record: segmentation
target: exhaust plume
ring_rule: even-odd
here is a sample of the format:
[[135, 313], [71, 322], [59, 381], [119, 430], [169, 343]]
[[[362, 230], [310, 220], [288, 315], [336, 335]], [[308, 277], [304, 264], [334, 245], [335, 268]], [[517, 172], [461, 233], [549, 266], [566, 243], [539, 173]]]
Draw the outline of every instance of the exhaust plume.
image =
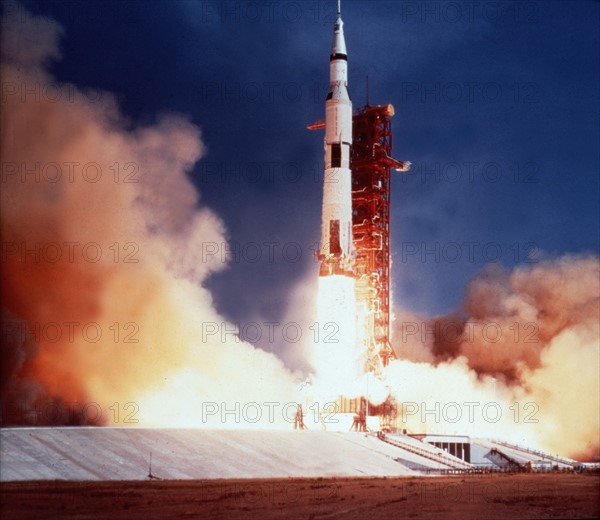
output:
[[[58, 45], [62, 30], [56, 22], [17, 9], [6, 13], [2, 23], [2, 209], [3, 379], [2, 385], [3, 423], [49, 424], [71, 422], [100, 424], [187, 425], [239, 426], [239, 414], [230, 415], [225, 425], [221, 413], [206, 414], [202, 403], [209, 402], [234, 410], [236, 401], [294, 401], [295, 379], [278, 358], [241, 341], [213, 307], [210, 293], [201, 284], [210, 274], [225, 268], [217, 255], [206, 256], [205, 244], [220, 244], [227, 240], [224, 224], [214, 212], [200, 206], [200, 196], [186, 175], [204, 152], [199, 129], [180, 115], [162, 115], [154, 125], [136, 127], [121, 114], [116, 102], [108, 92], [92, 92], [70, 84], [58, 83], [44, 68], [49, 61], [60, 57]], [[64, 413], [47, 403], [70, 403], [69, 420], [59, 419]], [[273, 419], [263, 413], [256, 426], [283, 422], [281, 412]]]
[[[561, 453], [592, 460], [599, 456], [598, 432], [600, 427], [599, 368], [600, 262], [596, 256], [565, 256], [508, 272], [497, 266], [488, 266], [468, 284], [463, 308], [460, 312], [430, 319], [411, 315], [400, 310], [395, 324], [394, 345], [400, 361], [392, 362], [387, 370], [396, 398], [401, 402], [426, 403], [431, 408], [453, 402], [478, 401], [480, 408], [489, 402], [499, 403], [503, 417], [496, 422], [475, 413], [475, 423], [462, 423], [463, 431], [470, 429], [477, 435], [493, 436], [544, 448], [553, 453]], [[416, 430], [456, 432], [458, 423], [447, 420], [441, 410], [434, 422], [435, 412], [429, 415], [430, 421], [417, 421], [423, 417], [416, 413], [407, 414], [407, 422]], [[463, 415], [466, 419], [466, 407], [461, 404]]]

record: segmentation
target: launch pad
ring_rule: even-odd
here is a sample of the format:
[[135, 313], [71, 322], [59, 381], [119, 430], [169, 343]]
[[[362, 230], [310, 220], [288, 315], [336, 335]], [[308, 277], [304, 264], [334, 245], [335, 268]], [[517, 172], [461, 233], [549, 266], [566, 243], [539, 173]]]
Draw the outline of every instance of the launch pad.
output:
[[317, 431], [225, 430], [89, 427], [64, 427], [42, 428], [0, 428], [0, 481], [55, 480], [88, 481], [167, 479], [223, 479], [250, 478], [395, 476], [442, 475], [501, 471], [506, 472], [572, 470], [577, 468], [577, 462], [493, 441], [466, 437], [438, 437], [424, 440], [401, 434], [338, 433]]

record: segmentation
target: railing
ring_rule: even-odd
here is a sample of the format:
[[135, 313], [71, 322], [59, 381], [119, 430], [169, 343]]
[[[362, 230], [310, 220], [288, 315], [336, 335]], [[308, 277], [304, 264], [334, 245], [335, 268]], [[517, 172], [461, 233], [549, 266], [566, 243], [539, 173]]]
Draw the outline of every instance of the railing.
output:
[[459, 459], [454, 460], [440, 453], [432, 453], [432, 452], [401, 441], [397, 439], [392, 439], [380, 432], [378, 434], [378, 438], [383, 441], [425, 458], [448, 466], [454, 470], [464, 471], [473, 469], [472, 465]]
[[512, 468], [494, 467], [474, 467], [466, 469], [432, 469], [430, 468], [419, 470], [420, 472], [428, 474], [445, 475], [451, 475], [458, 474], [462, 475], [467, 474], [478, 474], [501, 473], [515, 473], [524, 471], [521, 469], [516, 470]]
[[503, 441], [495, 440], [490, 440], [495, 444], [497, 444], [505, 447], [524, 452], [539, 456], [543, 458], [571, 466], [575, 466], [580, 465], [578, 461], [564, 457], [556, 456], [545, 453], [541, 451], [523, 447]]
[[492, 448], [490, 451], [491, 454], [495, 454], [509, 462], [509, 464], [521, 469], [524, 467], [524, 464], [519, 463], [519, 462], [505, 453], [501, 451], [496, 448]]

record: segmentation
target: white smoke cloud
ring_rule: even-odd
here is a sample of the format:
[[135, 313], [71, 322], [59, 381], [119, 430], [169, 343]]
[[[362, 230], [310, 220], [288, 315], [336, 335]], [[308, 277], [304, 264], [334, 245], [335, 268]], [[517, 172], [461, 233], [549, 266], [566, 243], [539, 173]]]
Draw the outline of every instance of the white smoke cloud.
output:
[[[201, 286], [209, 275], [225, 267], [218, 257], [204, 255], [204, 244], [226, 242], [226, 229], [218, 215], [199, 204], [200, 196], [187, 174], [205, 152], [199, 129], [181, 115], [163, 115], [155, 124], [136, 128], [121, 113], [113, 96], [107, 92], [90, 93], [76, 86], [57, 82], [44, 68], [50, 59], [59, 59], [58, 42], [63, 30], [54, 22], [16, 7], [3, 18], [2, 49], [3, 106], [2, 171], [2, 226], [4, 266], [3, 301], [16, 320], [25, 320], [25, 336], [36, 339], [40, 349], [7, 375], [7, 379], [35, 381], [35, 394], [28, 399], [28, 404], [53, 399], [82, 403], [97, 402], [103, 411], [100, 422], [123, 423], [111, 406], [133, 403], [136, 424], [169, 426], [186, 425], [243, 426], [243, 417], [232, 415], [223, 425], [219, 414], [203, 415], [202, 403], [209, 402], [232, 409], [247, 402], [292, 402], [297, 385], [294, 377], [277, 357], [260, 350], [221, 330], [234, 328], [213, 309], [211, 294]], [[264, 414], [262, 420], [244, 426], [288, 426], [279, 413], [275, 419]], [[17, 383], [3, 399], [24, 402]], [[38, 95], [20, 95], [24, 88], [37, 89]]]
[[[486, 268], [468, 285], [463, 310], [456, 315], [427, 319], [401, 311], [395, 325], [395, 347], [400, 359], [391, 363], [387, 374], [398, 402], [418, 403], [418, 413], [406, 414], [408, 429], [452, 433], [467, 431], [479, 436], [494, 436], [572, 456], [594, 459], [599, 453], [600, 405], [599, 381], [600, 371], [600, 334], [598, 320], [600, 313], [600, 260], [590, 256], [565, 256], [560, 258], [520, 267], [508, 272], [494, 266]], [[441, 412], [429, 414], [424, 421], [420, 413], [425, 408], [443, 407], [449, 403], [459, 403], [463, 420], [468, 417], [467, 400], [479, 403], [480, 410], [488, 403], [497, 403], [502, 419], [494, 422], [495, 416], [485, 417], [479, 411], [469, 423], [448, 421]]]

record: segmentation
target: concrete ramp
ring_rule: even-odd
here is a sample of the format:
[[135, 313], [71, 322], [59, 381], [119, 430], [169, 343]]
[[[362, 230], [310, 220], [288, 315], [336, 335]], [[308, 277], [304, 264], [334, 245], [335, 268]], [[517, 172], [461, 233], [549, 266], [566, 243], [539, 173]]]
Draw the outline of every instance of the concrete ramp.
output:
[[148, 478], [150, 454], [152, 452], [152, 475], [164, 479], [205, 479], [364, 476], [399, 476], [420, 474], [399, 461], [402, 450], [363, 433], [337, 433], [317, 431], [265, 431], [221, 430], [66, 427], [62, 428], [6, 428], [0, 430], [0, 481], [31, 480], [143, 480]]
[[571, 469], [579, 463], [571, 459], [545, 453], [538, 450], [534, 450], [500, 441], [483, 439], [474, 439], [474, 444], [489, 451], [490, 454], [497, 453], [507, 461], [512, 462], [520, 468], [524, 468], [529, 464], [533, 464], [534, 467], [545, 464], [550, 469], [555, 466], [560, 469]]
[[441, 469], [452, 469], [460, 471], [469, 471], [474, 469], [472, 465], [430, 444], [403, 434], [381, 434], [382, 440], [418, 457], [419, 459], [424, 460], [433, 461], [434, 464]]

